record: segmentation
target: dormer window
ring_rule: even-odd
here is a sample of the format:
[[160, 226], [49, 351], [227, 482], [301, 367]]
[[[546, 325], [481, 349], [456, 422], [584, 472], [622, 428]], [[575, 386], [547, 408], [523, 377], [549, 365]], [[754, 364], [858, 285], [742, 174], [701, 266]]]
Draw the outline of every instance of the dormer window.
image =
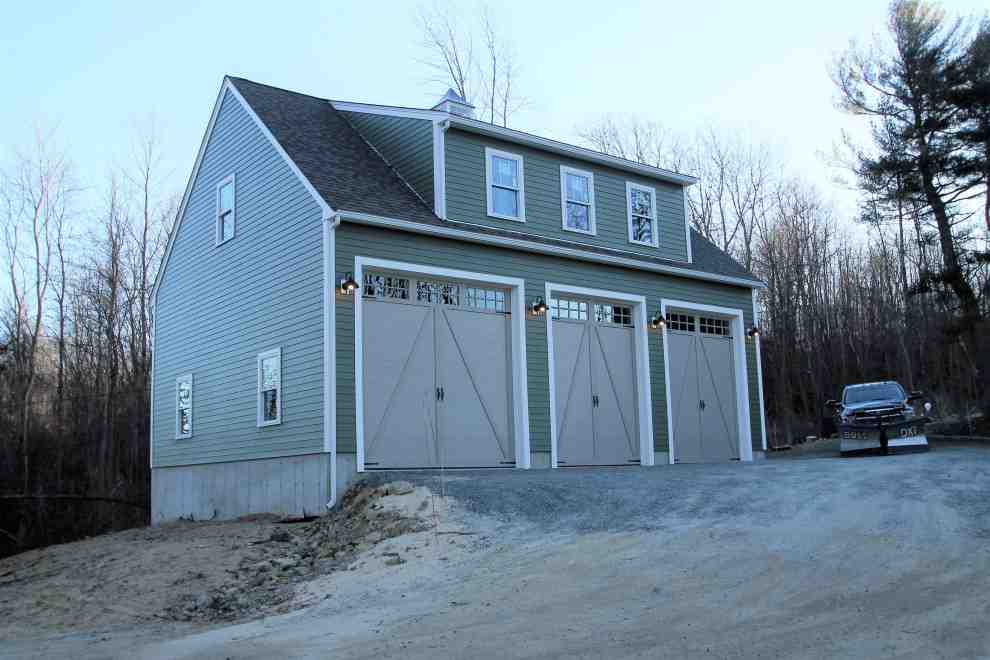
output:
[[523, 156], [486, 147], [486, 158], [487, 207], [489, 216], [498, 218], [525, 222], [524, 175]]
[[658, 235], [656, 201], [656, 194], [653, 188], [633, 183], [627, 181], [627, 209], [629, 229], [629, 239], [630, 243], [658, 247]]
[[230, 175], [217, 185], [216, 240], [217, 246], [233, 238], [235, 234], [235, 175]]
[[592, 235], [596, 234], [595, 206], [594, 197], [594, 180], [593, 173], [561, 165], [561, 188], [562, 226], [565, 230]]

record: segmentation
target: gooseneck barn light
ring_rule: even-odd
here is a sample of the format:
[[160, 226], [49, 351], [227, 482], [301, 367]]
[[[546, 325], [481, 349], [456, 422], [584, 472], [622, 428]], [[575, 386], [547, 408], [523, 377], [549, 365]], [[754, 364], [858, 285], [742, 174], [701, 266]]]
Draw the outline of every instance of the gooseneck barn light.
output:
[[548, 308], [546, 303], [542, 297], [538, 297], [530, 304], [530, 310], [534, 315], [541, 316], [546, 314]]
[[345, 295], [351, 295], [360, 288], [352, 273], [348, 272], [340, 282], [340, 292]]
[[665, 328], [667, 321], [661, 312], [658, 311], [650, 320], [650, 327], [655, 330]]

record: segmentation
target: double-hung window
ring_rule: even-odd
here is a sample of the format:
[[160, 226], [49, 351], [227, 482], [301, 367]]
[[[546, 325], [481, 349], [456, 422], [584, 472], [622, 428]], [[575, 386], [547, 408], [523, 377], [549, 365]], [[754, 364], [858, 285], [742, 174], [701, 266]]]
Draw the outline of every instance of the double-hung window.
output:
[[498, 218], [525, 222], [524, 168], [522, 156], [486, 147], [485, 151], [486, 161], [487, 208], [489, 216]]
[[282, 413], [281, 362], [281, 349], [277, 348], [258, 355], [257, 360], [258, 395], [257, 400], [257, 426], [261, 427], [280, 424]]
[[658, 247], [658, 234], [656, 200], [656, 192], [653, 188], [633, 183], [627, 181], [627, 208], [629, 231], [629, 241], [632, 243]]
[[564, 230], [595, 235], [596, 231], [594, 192], [594, 179], [592, 173], [565, 166], [560, 166], [561, 186], [562, 226]]
[[235, 222], [236, 218], [235, 207], [235, 175], [230, 175], [219, 183], [216, 190], [216, 222], [215, 237], [217, 246], [233, 238], [235, 234]]
[[191, 438], [193, 434], [193, 374], [186, 374], [176, 378], [176, 385], [175, 402], [176, 408], [175, 439]]

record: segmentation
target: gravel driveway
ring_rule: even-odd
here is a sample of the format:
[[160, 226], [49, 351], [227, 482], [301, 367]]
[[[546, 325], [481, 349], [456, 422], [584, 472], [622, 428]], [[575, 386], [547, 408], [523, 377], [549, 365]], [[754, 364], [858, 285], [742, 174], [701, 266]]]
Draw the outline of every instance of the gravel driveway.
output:
[[[528, 658], [563, 657], [962, 658], [990, 655], [990, 447], [950, 445], [928, 453], [882, 458], [767, 461], [749, 464], [447, 474], [443, 488], [459, 502], [462, 536], [444, 537], [444, 557], [382, 569], [381, 575], [338, 574], [313, 588], [326, 599], [300, 612], [170, 640], [156, 640], [140, 632], [51, 640], [0, 651], [84, 656], [264, 658], [270, 657], [403, 658], [470, 657]], [[411, 479], [439, 489], [439, 478], [411, 475]]]

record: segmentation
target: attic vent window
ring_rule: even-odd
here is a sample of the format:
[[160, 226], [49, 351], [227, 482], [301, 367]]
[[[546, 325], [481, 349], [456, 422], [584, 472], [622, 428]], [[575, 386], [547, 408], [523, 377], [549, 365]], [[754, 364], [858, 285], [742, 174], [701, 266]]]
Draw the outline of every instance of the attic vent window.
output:
[[232, 239], [235, 234], [235, 220], [236, 216], [235, 209], [235, 175], [230, 175], [217, 185], [216, 240], [216, 246]]

